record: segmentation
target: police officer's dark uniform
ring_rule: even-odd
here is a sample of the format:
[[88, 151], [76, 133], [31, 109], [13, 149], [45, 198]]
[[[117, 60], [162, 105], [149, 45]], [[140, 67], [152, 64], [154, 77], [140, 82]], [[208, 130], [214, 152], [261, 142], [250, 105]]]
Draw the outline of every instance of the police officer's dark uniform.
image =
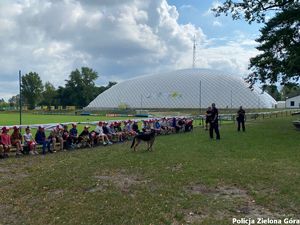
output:
[[208, 124], [210, 124], [211, 118], [212, 120], [211, 115], [211, 107], [209, 107], [206, 112], [205, 125], [205, 129], [208, 130]]
[[245, 131], [245, 111], [246, 110], [242, 109], [242, 105], [239, 110], [237, 112], [237, 120], [238, 126], [237, 131], [240, 131], [241, 124], [242, 126], [242, 130]]
[[209, 130], [210, 138], [213, 139], [213, 130], [215, 130], [216, 135], [216, 139], [218, 140], [220, 139], [220, 135], [218, 125], [218, 110], [215, 106], [215, 104], [212, 104], [211, 115], [210, 128]]

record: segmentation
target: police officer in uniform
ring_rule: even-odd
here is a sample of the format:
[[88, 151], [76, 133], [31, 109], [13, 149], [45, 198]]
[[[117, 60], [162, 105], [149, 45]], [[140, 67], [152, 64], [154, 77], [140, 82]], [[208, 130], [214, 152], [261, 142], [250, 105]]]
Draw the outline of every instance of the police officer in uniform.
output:
[[245, 131], [245, 111], [242, 107], [241, 105], [239, 109], [237, 112], [237, 120], [236, 118], [238, 125], [237, 131], [240, 131], [240, 128], [242, 124], [242, 129], [244, 133]]
[[206, 112], [205, 117], [206, 115], [205, 122], [205, 130], [208, 130], [208, 124], [210, 124], [211, 118], [211, 107], [209, 106]]
[[220, 140], [220, 136], [218, 124], [218, 110], [215, 106], [215, 103], [212, 103], [211, 115], [210, 126], [209, 132], [211, 140], [212, 138], [213, 140], [213, 131], [215, 131], [216, 135], [216, 139], [219, 140]]

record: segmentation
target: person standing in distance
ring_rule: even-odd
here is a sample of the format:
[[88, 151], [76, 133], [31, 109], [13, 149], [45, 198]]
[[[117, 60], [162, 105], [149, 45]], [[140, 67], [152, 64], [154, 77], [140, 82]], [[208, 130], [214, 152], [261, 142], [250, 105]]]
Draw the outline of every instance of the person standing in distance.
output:
[[245, 111], [242, 107], [241, 105], [239, 109], [237, 112], [237, 120], [236, 118], [238, 125], [237, 131], [240, 131], [240, 128], [242, 124], [242, 129], [244, 133], [245, 131]]
[[210, 138], [213, 139], [213, 131], [215, 131], [216, 135], [216, 139], [219, 140], [220, 140], [220, 136], [218, 124], [218, 110], [215, 106], [215, 103], [212, 103], [211, 115], [210, 128], [209, 130]]

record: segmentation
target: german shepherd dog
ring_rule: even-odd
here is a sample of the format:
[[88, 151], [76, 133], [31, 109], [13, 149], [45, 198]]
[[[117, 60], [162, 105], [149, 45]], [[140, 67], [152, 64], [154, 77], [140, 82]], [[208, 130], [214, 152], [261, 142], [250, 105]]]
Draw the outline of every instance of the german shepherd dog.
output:
[[141, 141], [143, 141], [147, 142], [147, 147], [148, 147], [147, 149], [148, 151], [153, 150], [152, 147], [154, 143], [155, 139], [155, 130], [151, 130], [151, 132], [149, 133], [145, 133], [139, 134], [135, 136], [132, 142], [131, 149], [132, 147], [135, 152], [138, 145], [139, 145]]

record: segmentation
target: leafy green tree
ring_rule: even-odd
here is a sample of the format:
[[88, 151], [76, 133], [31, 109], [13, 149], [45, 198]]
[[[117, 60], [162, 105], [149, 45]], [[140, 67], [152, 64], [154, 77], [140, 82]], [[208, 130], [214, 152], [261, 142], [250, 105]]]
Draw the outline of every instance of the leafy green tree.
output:
[[[253, 70], [246, 80], [252, 85], [258, 81], [265, 83], [273, 84], [277, 82], [284, 84], [291, 82], [298, 82], [300, 75], [300, 5], [299, 0], [257, 0], [247, 1], [249, 0], [237, 1], [227, 0], [221, 5], [212, 10], [219, 16], [224, 13], [225, 15], [232, 14], [233, 19], [238, 19], [242, 18], [250, 23], [255, 21], [265, 23], [264, 27], [260, 30], [261, 34], [259, 38], [255, 41], [260, 42], [257, 48], [261, 53], [250, 60], [250, 64], [249, 69]], [[267, 16], [271, 17], [270, 21], [266, 21]]]
[[9, 107], [9, 103], [7, 103], [3, 98], [1, 99], [0, 100], [0, 108], [2, 108]]
[[227, 16], [231, 13], [233, 20], [243, 19], [248, 22], [251, 23], [255, 21], [259, 23], [266, 21], [266, 16], [270, 16], [270, 12], [283, 11], [288, 9], [293, 6], [298, 4], [298, 0], [243, 0], [239, 1], [235, 0], [225, 0], [222, 4], [212, 9], [216, 16], [219, 16], [223, 14]]
[[48, 106], [49, 110], [51, 105], [55, 105], [55, 98], [57, 94], [55, 87], [49, 82], [46, 82], [44, 86], [44, 91], [42, 93], [42, 102], [41, 100], [40, 105], [44, 105]]
[[270, 95], [277, 101], [280, 101], [282, 98], [281, 94], [278, 90], [278, 87], [275, 85], [263, 85], [263, 90], [267, 92]]
[[71, 72], [68, 81], [67, 79], [65, 87], [59, 86], [56, 91], [56, 95], [54, 98], [54, 104], [57, 105], [67, 106], [68, 105], [74, 105], [81, 108], [88, 105], [95, 98], [101, 93], [113, 86], [117, 83], [110, 81], [108, 85], [99, 87], [95, 85], [95, 81], [98, 77], [98, 73], [90, 68], [82, 67], [81, 71], [77, 69]]
[[21, 91], [23, 99], [23, 102], [27, 103], [29, 105], [29, 109], [34, 109], [36, 105], [39, 101], [41, 97], [41, 94], [43, 90], [43, 85], [41, 80], [39, 76], [36, 72], [31, 72], [23, 76], [22, 77], [21, 86], [22, 90]]
[[15, 95], [17, 96], [12, 96], [8, 101], [8, 102], [11, 108], [12, 107], [18, 107], [19, 105], [19, 95]]
[[109, 81], [109, 84], [107, 86], [103, 86], [97, 87], [97, 92], [98, 94], [94, 97], [96, 97], [100, 94], [107, 90], [113, 86], [117, 84], [117, 82], [115, 82]]
[[75, 105], [79, 107], [83, 107], [85, 106], [98, 95], [97, 88], [95, 84], [95, 80], [99, 77], [98, 76], [97, 72], [96, 72], [90, 68], [86, 67], [82, 67], [80, 72], [77, 68], [75, 71], [72, 71], [69, 77], [69, 80], [66, 80], [66, 85], [65, 90], [61, 91], [61, 93], [65, 96], [67, 95], [70, 101], [66, 101], [65, 103], [71, 103], [71, 105]]
[[297, 84], [293, 83], [289, 83], [284, 85], [281, 91], [282, 99], [282, 100], [286, 100], [284, 99], [292, 97], [299, 95], [300, 95], [300, 86]]

